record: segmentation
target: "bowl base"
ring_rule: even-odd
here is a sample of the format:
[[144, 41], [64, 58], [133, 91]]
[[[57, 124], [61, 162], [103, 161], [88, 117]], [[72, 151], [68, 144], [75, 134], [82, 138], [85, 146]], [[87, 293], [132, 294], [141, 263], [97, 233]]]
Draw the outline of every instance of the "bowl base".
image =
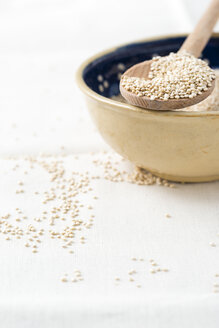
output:
[[190, 177], [184, 176], [177, 176], [163, 173], [152, 170], [142, 166], [136, 166], [140, 169], [146, 170], [156, 176], [166, 180], [171, 181], [183, 183], [194, 183], [211, 182], [218, 181], [219, 179], [219, 175], [205, 176]]

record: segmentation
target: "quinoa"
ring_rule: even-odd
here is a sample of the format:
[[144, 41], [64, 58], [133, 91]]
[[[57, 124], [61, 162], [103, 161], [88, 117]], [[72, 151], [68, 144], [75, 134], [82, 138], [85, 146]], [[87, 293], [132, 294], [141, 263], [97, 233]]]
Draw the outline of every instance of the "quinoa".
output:
[[184, 51], [179, 53], [171, 53], [167, 56], [163, 57], [157, 56], [153, 58], [147, 79], [136, 77], [132, 77], [122, 76], [121, 83], [122, 87], [128, 91], [140, 97], [146, 96], [152, 100], [156, 100], [157, 99], [162, 100], [186, 98], [193, 98], [201, 94], [206, 91], [212, 86], [212, 82], [215, 78], [215, 74], [205, 61], [197, 58]]
[[[214, 71], [216, 78], [215, 87], [213, 91], [206, 99], [199, 103], [195, 105], [188, 107], [180, 109], [174, 110], [175, 111], [193, 111], [197, 112], [210, 111], [218, 111], [219, 109], [219, 71], [218, 69]], [[126, 100], [119, 94], [120, 95], [114, 96], [111, 99], [121, 102], [122, 102], [126, 103]]]

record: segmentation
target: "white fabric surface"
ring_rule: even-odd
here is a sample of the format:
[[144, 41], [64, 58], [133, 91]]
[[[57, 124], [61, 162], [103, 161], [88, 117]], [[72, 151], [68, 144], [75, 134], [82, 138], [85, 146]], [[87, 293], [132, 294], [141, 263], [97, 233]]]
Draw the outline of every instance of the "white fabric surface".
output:
[[[10, 156], [22, 158], [23, 154], [37, 156], [40, 152], [52, 154], [66, 154], [63, 160], [67, 172], [74, 170], [94, 172], [100, 174], [102, 178], [93, 184], [94, 194], [100, 198], [95, 202], [90, 194], [82, 196], [82, 202], [94, 204], [95, 221], [93, 228], [86, 233], [87, 240], [85, 245], [76, 242], [74, 254], [69, 254], [45, 235], [39, 254], [33, 254], [18, 240], [7, 241], [0, 234], [0, 319], [2, 328], [58, 328], [83, 327], [120, 328], [164, 327], [173, 328], [216, 328], [219, 324], [219, 294], [213, 294], [213, 283], [219, 283], [219, 278], [214, 277], [219, 271], [218, 257], [219, 253], [218, 183], [190, 185], [178, 185], [175, 190], [157, 186], [139, 186], [125, 182], [115, 183], [103, 180], [103, 169], [94, 167], [90, 151], [99, 152], [108, 148], [91, 123], [81, 95], [74, 82], [75, 69], [87, 57], [106, 48], [122, 43], [154, 35], [183, 32], [188, 32], [195, 22], [187, 9], [187, 2], [172, 0], [103, 1], [37, 0], [1, 1], [0, 8], [0, 109], [2, 117], [0, 121], [0, 195], [1, 203], [0, 216], [8, 212], [14, 213], [16, 207], [22, 208], [29, 218], [39, 215], [42, 205], [34, 191], [41, 191], [50, 186], [49, 178], [38, 165], [28, 175], [24, 174], [25, 161], [8, 159]], [[75, 284], [61, 282], [60, 277], [65, 273], [69, 273], [78, 268], [83, 273], [84, 281]], [[149, 261], [151, 257], [170, 272], [151, 274]], [[15, 194], [18, 180], [25, 181], [25, 194]], [[133, 269], [137, 271], [135, 283], [129, 283], [127, 272]], [[130, 163], [118, 163], [119, 168], [132, 169]], [[143, 262], [130, 260], [132, 256], [145, 258]], [[21, 166], [15, 171], [10, 170], [17, 162]], [[115, 276], [121, 277], [121, 282], [116, 287]], [[165, 213], [171, 213], [171, 219], [165, 218]], [[210, 247], [209, 242], [215, 242], [217, 247]], [[105, 159], [107, 155], [99, 153], [100, 158]], [[199, 1], [194, 2], [195, 9]], [[142, 284], [140, 289], [135, 284]], [[133, 22], [130, 28], [129, 19]]]

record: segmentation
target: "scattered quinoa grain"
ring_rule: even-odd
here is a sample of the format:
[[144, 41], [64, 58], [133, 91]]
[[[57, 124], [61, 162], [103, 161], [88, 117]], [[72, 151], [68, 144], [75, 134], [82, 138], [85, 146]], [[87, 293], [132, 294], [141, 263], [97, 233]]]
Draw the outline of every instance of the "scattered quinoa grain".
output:
[[63, 282], [68, 282], [68, 279], [66, 277], [62, 277], [61, 280]]

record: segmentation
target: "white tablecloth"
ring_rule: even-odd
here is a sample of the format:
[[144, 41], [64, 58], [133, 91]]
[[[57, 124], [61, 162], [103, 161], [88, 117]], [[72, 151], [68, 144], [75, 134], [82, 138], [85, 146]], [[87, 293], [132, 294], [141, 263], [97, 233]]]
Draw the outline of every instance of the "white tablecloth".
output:
[[[218, 193], [219, 183], [180, 185], [173, 189], [159, 186], [140, 186], [126, 182], [112, 182], [104, 179], [104, 168], [92, 162], [97, 158], [106, 163], [109, 154], [117, 169], [131, 172], [133, 168], [129, 163], [121, 161], [120, 157], [112, 152], [100, 137], [91, 122], [81, 95], [74, 82], [75, 70], [82, 61], [96, 52], [118, 44], [150, 36], [190, 31], [197, 18], [192, 8], [197, 8], [201, 12], [208, 1], [194, 1], [193, 7], [189, 1], [171, 0], [104, 1], [36, 0], [3, 1], [0, 5], [0, 172], [0, 217], [10, 213], [9, 222], [22, 227], [31, 223], [38, 224], [33, 220], [44, 210], [50, 210], [51, 203], [42, 205], [43, 192], [52, 186], [47, 172], [36, 162], [31, 170], [29, 160], [23, 158], [28, 156], [49, 162], [61, 160], [67, 176], [73, 171], [82, 172], [88, 171], [90, 175], [99, 175], [100, 179], [91, 181], [93, 191], [80, 195], [80, 201], [85, 207], [82, 213], [83, 219], [90, 215], [89, 206], [93, 206], [94, 223], [91, 229], [83, 231], [87, 243], [81, 244], [78, 235], [73, 248], [75, 254], [70, 254], [58, 241], [50, 239], [48, 221], [37, 223], [45, 229], [45, 234], [36, 254], [24, 246], [24, 238], [5, 240], [5, 235], [0, 233], [0, 316], [1, 328], [57, 328], [83, 327], [120, 328], [164, 327], [173, 328], [217, 328], [219, 324], [219, 293], [214, 293], [219, 283], [219, 261], [219, 212]], [[152, 273], [151, 258], [169, 272]], [[73, 284], [70, 279], [76, 269], [80, 270], [84, 280]], [[14, 221], [18, 216], [16, 208], [29, 218], [24, 222]], [[134, 282], [129, 281], [129, 270], [135, 270]], [[57, 157], [39, 157], [40, 153], [53, 155]], [[60, 281], [66, 272], [68, 282]], [[24, 194], [15, 192], [24, 188]], [[21, 187], [19, 181], [25, 183]]]

